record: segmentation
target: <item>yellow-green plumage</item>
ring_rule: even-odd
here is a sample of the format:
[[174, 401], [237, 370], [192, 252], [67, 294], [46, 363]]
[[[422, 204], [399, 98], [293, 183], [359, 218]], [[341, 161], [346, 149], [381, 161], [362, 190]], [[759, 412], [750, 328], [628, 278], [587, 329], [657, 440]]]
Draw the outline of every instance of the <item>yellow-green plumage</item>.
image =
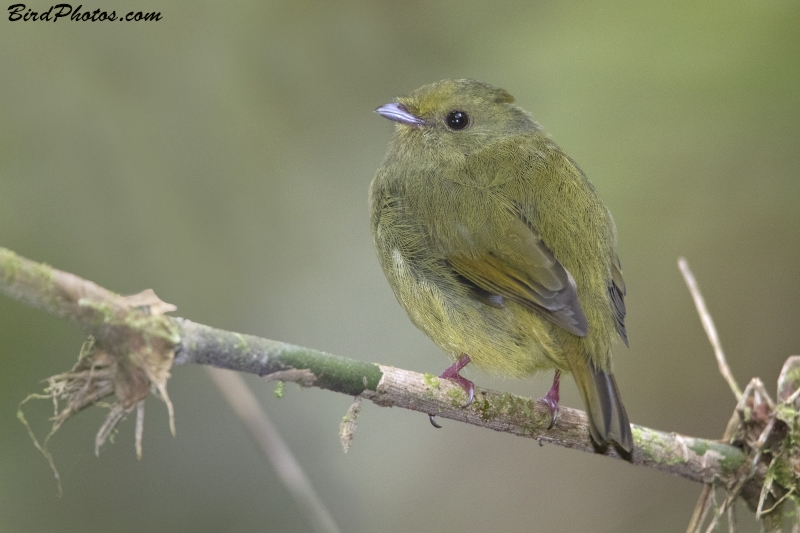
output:
[[[474, 364], [490, 373], [520, 378], [548, 368], [572, 373], [586, 405], [594, 440], [600, 445], [613, 440], [629, 452], [633, 447], [629, 424], [611, 373], [611, 344], [617, 333], [624, 338], [624, 284], [614, 248], [616, 238], [613, 220], [595, 190], [577, 166], [504, 91], [473, 80], [446, 80], [422, 87], [392, 106], [400, 117], [385, 160], [370, 186], [373, 237], [381, 264], [391, 286], [413, 323], [430, 337], [453, 359], [467, 353]], [[468, 126], [458, 130], [447, 125], [454, 111], [469, 116]]]

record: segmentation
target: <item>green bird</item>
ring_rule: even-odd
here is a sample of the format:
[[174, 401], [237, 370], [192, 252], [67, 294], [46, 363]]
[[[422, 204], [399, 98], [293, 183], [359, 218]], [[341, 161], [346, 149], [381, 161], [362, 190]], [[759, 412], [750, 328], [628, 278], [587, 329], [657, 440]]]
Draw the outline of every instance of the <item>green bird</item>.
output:
[[380, 263], [396, 296], [413, 323], [456, 361], [440, 376], [458, 382], [473, 397], [474, 385], [458, 373], [469, 362], [490, 373], [519, 378], [544, 370], [555, 369], [554, 385], [542, 400], [550, 407], [553, 425], [557, 418], [560, 373], [572, 373], [586, 407], [592, 440], [602, 448], [612, 441], [628, 454], [634, 449], [630, 425], [611, 369], [612, 342], [618, 334], [627, 345], [624, 298], [626, 290], [615, 249], [616, 231], [611, 215], [576, 162], [561, 150], [507, 91], [473, 80], [445, 80], [424, 86], [375, 110], [397, 124], [386, 157], [370, 186], [371, 227]]

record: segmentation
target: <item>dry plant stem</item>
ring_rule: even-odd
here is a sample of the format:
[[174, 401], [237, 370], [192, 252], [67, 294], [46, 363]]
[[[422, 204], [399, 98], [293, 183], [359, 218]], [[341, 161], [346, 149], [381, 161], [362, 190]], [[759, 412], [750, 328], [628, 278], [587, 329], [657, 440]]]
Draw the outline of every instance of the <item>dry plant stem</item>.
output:
[[735, 396], [737, 401], [741, 398], [742, 392], [735, 379], [728, 365], [712, 318], [706, 307], [705, 302], [695, 278], [689, 268], [688, 263], [684, 258], [679, 258], [678, 264], [693, 299], [705, 331], [713, 348], [720, 372], [728, 384]]
[[710, 508], [710, 501], [714, 485], [712, 484], [705, 484], [699, 497], [688, 526], [687, 529], [687, 533], [699, 533], [704, 522], [707, 516], [708, 511]]
[[239, 374], [212, 368], [206, 368], [209, 375], [270, 462], [298, 505], [309, 518], [315, 531], [322, 533], [339, 533], [340, 531], [328, 510], [314, 489], [299, 463], [243, 379]]
[[[737, 402], [741, 401], [742, 393], [728, 365], [712, 318], [706, 307], [704, 299], [697, 283], [696, 279], [691, 271], [685, 258], [679, 258], [678, 265], [693, 299], [702, 324], [714, 351], [720, 372], [735, 395]], [[707, 514], [710, 504], [710, 498], [713, 486], [708, 483], [701, 493], [687, 529], [687, 533], [699, 532], [701, 526]], [[728, 425], [722, 441], [728, 443], [736, 426], [732, 421]]]
[[[689, 524], [687, 528], [687, 533], [700, 533], [702, 525], [705, 521], [708, 512], [711, 506], [711, 498], [714, 485], [709, 483], [705, 485], [700, 495]], [[722, 442], [729, 442], [738, 427], [739, 422], [738, 405], [724, 431]]]
[[[159, 322], [137, 322], [136, 327], [145, 332], [147, 327], [167, 327], [175, 332], [174, 339], [175, 364], [197, 363], [252, 373], [276, 380], [293, 381], [305, 386], [314, 386], [338, 392], [351, 397], [360, 395], [381, 406], [396, 406], [455, 420], [588, 452], [621, 458], [616, 449], [596, 450], [590, 438], [586, 415], [581, 411], [562, 406], [556, 427], [548, 431], [550, 412], [545, 405], [522, 397], [476, 388], [475, 401], [467, 408], [462, 408], [466, 398], [460, 386], [433, 376], [350, 359], [284, 343], [212, 328], [183, 319], [159, 315]], [[80, 278], [22, 258], [0, 247], [0, 291], [37, 307], [74, 321], [92, 332], [103, 329], [102, 319], [106, 314], [84, 316], [88, 311], [112, 307], [120, 297]], [[746, 459], [741, 449], [720, 442], [677, 435], [632, 425], [635, 447], [632, 457], [624, 458], [633, 464], [646, 466], [703, 483], [726, 483], [736, 478]], [[119, 330], [128, 322], [122, 321], [115, 324]], [[107, 335], [102, 341], [109, 343], [114, 339]], [[130, 313], [136, 311], [125, 306], [124, 311]]]

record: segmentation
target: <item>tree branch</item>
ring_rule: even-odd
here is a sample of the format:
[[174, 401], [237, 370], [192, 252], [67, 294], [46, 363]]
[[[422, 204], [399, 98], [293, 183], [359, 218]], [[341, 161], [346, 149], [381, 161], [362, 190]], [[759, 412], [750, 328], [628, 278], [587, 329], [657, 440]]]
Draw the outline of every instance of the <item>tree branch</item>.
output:
[[[315, 350], [284, 343], [217, 329], [176, 317], [181, 333], [181, 343], [176, 349], [175, 364], [198, 363], [257, 374], [271, 380], [292, 381], [304, 386], [313, 386], [354, 396], [360, 395], [380, 406], [405, 408], [570, 448], [617, 458], [623, 458], [613, 447], [599, 452], [592, 443], [585, 412], [561, 406], [557, 425], [549, 431], [550, 413], [546, 406], [530, 399], [476, 387], [474, 404], [463, 409], [466, 397], [461, 386], [434, 376], [377, 364], [365, 363]], [[746, 460], [739, 448], [717, 442], [658, 431], [632, 424], [635, 446], [631, 463], [647, 466], [693, 480], [708, 483], [733, 476]]]
[[[475, 401], [464, 409], [465, 394], [459, 386], [431, 375], [346, 358], [307, 348], [223, 330], [160, 314], [168, 305], [156, 299], [144, 300], [120, 296], [76, 276], [21, 257], [0, 247], [0, 290], [11, 297], [72, 321], [95, 338], [95, 346], [84, 367], [95, 368], [94, 354], [112, 355], [121, 371], [113, 375], [114, 393], [124, 408], [131, 409], [142, 399], [142, 390], [149, 390], [149, 383], [140, 384], [141, 377], [163, 379], [162, 396], [166, 394], [167, 370], [174, 364], [202, 364], [260, 375], [270, 380], [289, 381], [368, 399], [382, 407], [396, 406], [587, 452], [622, 458], [613, 447], [598, 451], [591, 441], [585, 412], [562, 406], [556, 427], [548, 431], [550, 415], [547, 407], [530, 399], [476, 387]], [[704, 483], [733, 484], [749, 466], [745, 453], [738, 447], [715, 441], [662, 432], [632, 424], [635, 447], [629, 462]], [[79, 398], [81, 409], [87, 399]]]

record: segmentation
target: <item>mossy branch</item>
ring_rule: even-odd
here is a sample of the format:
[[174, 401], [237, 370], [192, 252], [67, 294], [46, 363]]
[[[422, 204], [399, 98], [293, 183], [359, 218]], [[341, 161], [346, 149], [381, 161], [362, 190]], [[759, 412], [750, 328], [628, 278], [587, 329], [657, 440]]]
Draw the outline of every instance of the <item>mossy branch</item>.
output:
[[[699, 482], [734, 487], [755, 509], [767, 469], [756, 460], [740, 434], [737, 445], [658, 431], [633, 424], [635, 448], [631, 457], [623, 457], [612, 447], [598, 451], [591, 441], [585, 412], [562, 406], [556, 427], [547, 430], [550, 418], [548, 407], [530, 399], [476, 387], [475, 401], [464, 409], [465, 395], [460, 386], [433, 376], [372, 363], [367, 363], [307, 348], [223, 330], [162, 314], [172, 307], [158, 300], [152, 292], [124, 298], [77, 276], [26, 259], [0, 247], [0, 290], [13, 298], [72, 321], [94, 338], [94, 348], [81, 367], [83, 377], [101, 361], [106, 378], [112, 385], [104, 389], [106, 395], [115, 394], [121, 409], [132, 410], [147, 394], [152, 383], [166, 400], [166, 384], [172, 364], [194, 363], [256, 374], [270, 380], [289, 381], [368, 399], [380, 406], [405, 408], [574, 449], [621, 459]], [[86, 397], [63, 397], [70, 415], [87, 403]], [[86, 382], [80, 388], [94, 391], [91, 401], [98, 401], [97, 388]], [[762, 416], [749, 419], [762, 421], [761, 429], [768, 423]], [[108, 377], [109, 356], [116, 362], [110, 365], [113, 375]]]
[[[597, 451], [592, 443], [585, 412], [561, 406], [557, 425], [549, 431], [550, 413], [545, 405], [527, 398], [476, 387], [475, 401], [465, 409], [466, 395], [460, 386], [434, 376], [377, 364], [362, 362], [294, 345], [216, 329], [180, 318], [175, 318], [181, 330], [181, 343], [176, 349], [175, 364], [196, 363], [257, 374], [270, 380], [291, 381], [368, 399], [380, 406], [409, 409], [566, 447], [616, 458], [624, 458], [613, 448]], [[718, 442], [666, 433], [634, 425], [633, 430], [636, 446], [630, 462], [665, 471], [696, 481], [709, 483], [734, 476], [745, 463], [745, 456], [741, 449]]]

